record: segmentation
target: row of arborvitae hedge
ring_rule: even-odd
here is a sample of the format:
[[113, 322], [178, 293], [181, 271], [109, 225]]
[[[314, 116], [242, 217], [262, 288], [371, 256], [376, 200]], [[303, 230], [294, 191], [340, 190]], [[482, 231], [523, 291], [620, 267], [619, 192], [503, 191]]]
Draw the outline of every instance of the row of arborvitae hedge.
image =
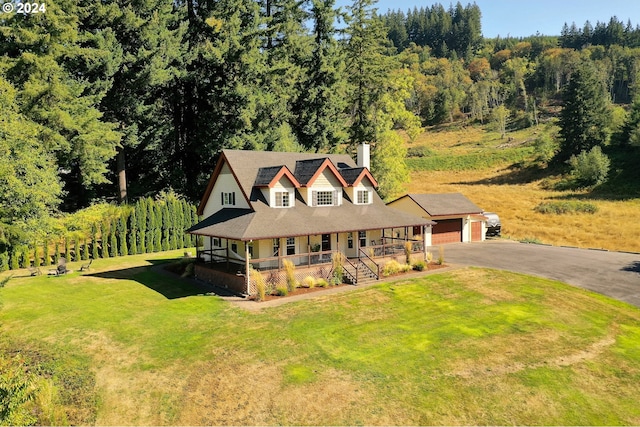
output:
[[72, 215], [53, 231], [45, 232], [44, 236], [22, 244], [6, 247], [0, 253], [0, 271], [12, 270], [20, 268], [56, 265], [61, 256], [68, 262], [155, 252], [196, 246], [195, 236], [183, 232], [199, 221], [195, 206], [174, 196], [163, 200], [156, 200], [149, 198], [140, 199], [133, 205], [119, 206], [105, 205], [91, 210], [91, 214]]

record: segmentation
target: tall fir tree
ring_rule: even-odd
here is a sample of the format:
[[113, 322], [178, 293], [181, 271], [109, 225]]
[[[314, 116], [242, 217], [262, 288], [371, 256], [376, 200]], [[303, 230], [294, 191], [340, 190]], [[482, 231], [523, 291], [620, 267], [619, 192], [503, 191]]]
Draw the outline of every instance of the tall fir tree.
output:
[[335, 21], [338, 15], [335, 6], [335, 0], [312, 0], [311, 16], [313, 23], [313, 34], [312, 53], [305, 67], [307, 71], [306, 78], [300, 80], [300, 95], [296, 103], [295, 109], [298, 113], [296, 119], [296, 131], [299, 140], [305, 149], [320, 152], [328, 152], [335, 151], [339, 145], [345, 142], [347, 137], [344, 112], [346, 108], [346, 99], [345, 60], [344, 53], [338, 44], [336, 37]]
[[561, 112], [559, 123], [560, 129], [559, 133], [561, 142], [559, 151], [556, 156], [556, 160], [565, 161], [583, 151], [588, 151], [596, 145], [603, 145], [607, 143], [610, 135], [609, 126], [611, 120], [610, 111], [610, 100], [603, 81], [592, 61], [582, 61], [572, 74], [571, 79], [564, 92], [564, 106]]
[[368, 143], [376, 140], [376, 111], [380, 108], [379, 101], [385, 91], [385, 82], [391, 67], [390, 60], [385, 54], [388, 47], [385, 28], [374, 7], [374, 0], [355, 0], [347, 8], [350, 13], [347, 27], [345, 31], [348, 37], [346, 42], [347, 62], [346, 72], [350, 87], [350, 93], [348, 99], [350, 116], [349, 139], [352, 148], [362, 143]]

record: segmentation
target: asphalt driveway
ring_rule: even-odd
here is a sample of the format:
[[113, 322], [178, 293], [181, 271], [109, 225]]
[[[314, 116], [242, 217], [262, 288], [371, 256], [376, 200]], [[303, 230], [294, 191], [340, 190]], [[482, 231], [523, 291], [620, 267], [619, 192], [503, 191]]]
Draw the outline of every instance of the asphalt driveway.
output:
[[[640, 254], [635, 254], [549, 246], [533, 244], [526, 244], [504, 240], [488, 240], [484, 242], [451, 244], [444, 246], [444, 256], [447, 263], [503, 269], [557, 280], [593, 291], [640, 307]], [[438, 254], [437, 248], [433, 247], [434, 257]]]

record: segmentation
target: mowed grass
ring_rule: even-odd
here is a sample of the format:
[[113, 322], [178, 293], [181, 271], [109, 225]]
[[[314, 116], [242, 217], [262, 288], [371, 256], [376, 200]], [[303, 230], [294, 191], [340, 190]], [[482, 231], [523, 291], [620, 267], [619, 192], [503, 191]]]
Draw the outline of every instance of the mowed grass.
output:
[[84, 364], [95, 378], [95, 400], [95, 424], [159, 425], [284, 424], [311, 425], [506, 424], [619, 425], [640, 424], [640, 309], [553, 281], [486, 269], [464, 269], [428, 275], [418, 279], [393, 281], [341, 294], [327, 295], [250, 313], [149, 266], [178, 253], [121, 258], [125, 267], [116, 265], [114, 260], [97, 260], [95, 272], [58, 277], [15, 277], [0, 292], [0, 349], [45, 349]]
[[[434, 160], [409, 159], [409, 164], [413, 166], [408, 191], [412, 193], [437, 193], [460, 192], [486, 211], [497, 212], [501, 219], [503, 236], [516, 240], [533, 240], [548, 244], [623, 251], [640, 252], [640, 221], [640, 198], [630, 197], [620, 201], [620, 193], [609, 199], [600, 192], [593, 195], [583, 190], [565, 191], [549, 190], [549, 177], [523, 159], [530, 151], [529, 162], [536, 154], [530, 145], [540, 131], [531, 129], [510, 133], [511, 141], [507, 139], [502, 140], [493, 132], [485, 131], [480, 125], [426, 132], [407, 146], [426, 146], [434, 150], [436, 158], [448, 158], [441, 166], [420, 164]], [[537, 213], [535, 208], [542, 203], [573, 199], [592, 204], [598, 209], [596, 213], [574, 213], [563, 215]], [[502, 154], [494, 157], [490, 154], [497, 151]]]

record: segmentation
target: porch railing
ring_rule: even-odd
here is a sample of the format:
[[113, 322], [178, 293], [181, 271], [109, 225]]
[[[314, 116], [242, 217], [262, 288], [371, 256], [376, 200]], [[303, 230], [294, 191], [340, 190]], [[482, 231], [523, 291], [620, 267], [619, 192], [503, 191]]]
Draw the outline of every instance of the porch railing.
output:
[[[357, 285], [358, 281], [358, 270], [357, 266], [352, 263], [348, 258], [344, 257], [343, 258], [345, 262], [343, 265], [343, 270], [344, 274], [352, 283], [353, 284]], [[347, 266], [351, 267], [353, 270], [353, 274], [350, 270]]]
[[[379, 280], [380, 274], [380, 266], [367, 254], [360, 248], [360, 255], [358, 259], [359, 261], [359, 265], [361, 265], [372, 274], [375, 276], [376, 280]], [[370, 263], [374, 266], [372, 269]], [[364, 257], [365, 261], [362, 260], [362, 257]]]
[[270, 257], [250, 259], [253, 268], [257, 270], [267, 270], [282, 269], [284, 260], [288, 260], [297, 266], [305, 266], [309, 267], [314, 265], [323, 264], [331, 264], [333, 251], [323, 251], [319, 252], [310, 252], [310, 253]]

